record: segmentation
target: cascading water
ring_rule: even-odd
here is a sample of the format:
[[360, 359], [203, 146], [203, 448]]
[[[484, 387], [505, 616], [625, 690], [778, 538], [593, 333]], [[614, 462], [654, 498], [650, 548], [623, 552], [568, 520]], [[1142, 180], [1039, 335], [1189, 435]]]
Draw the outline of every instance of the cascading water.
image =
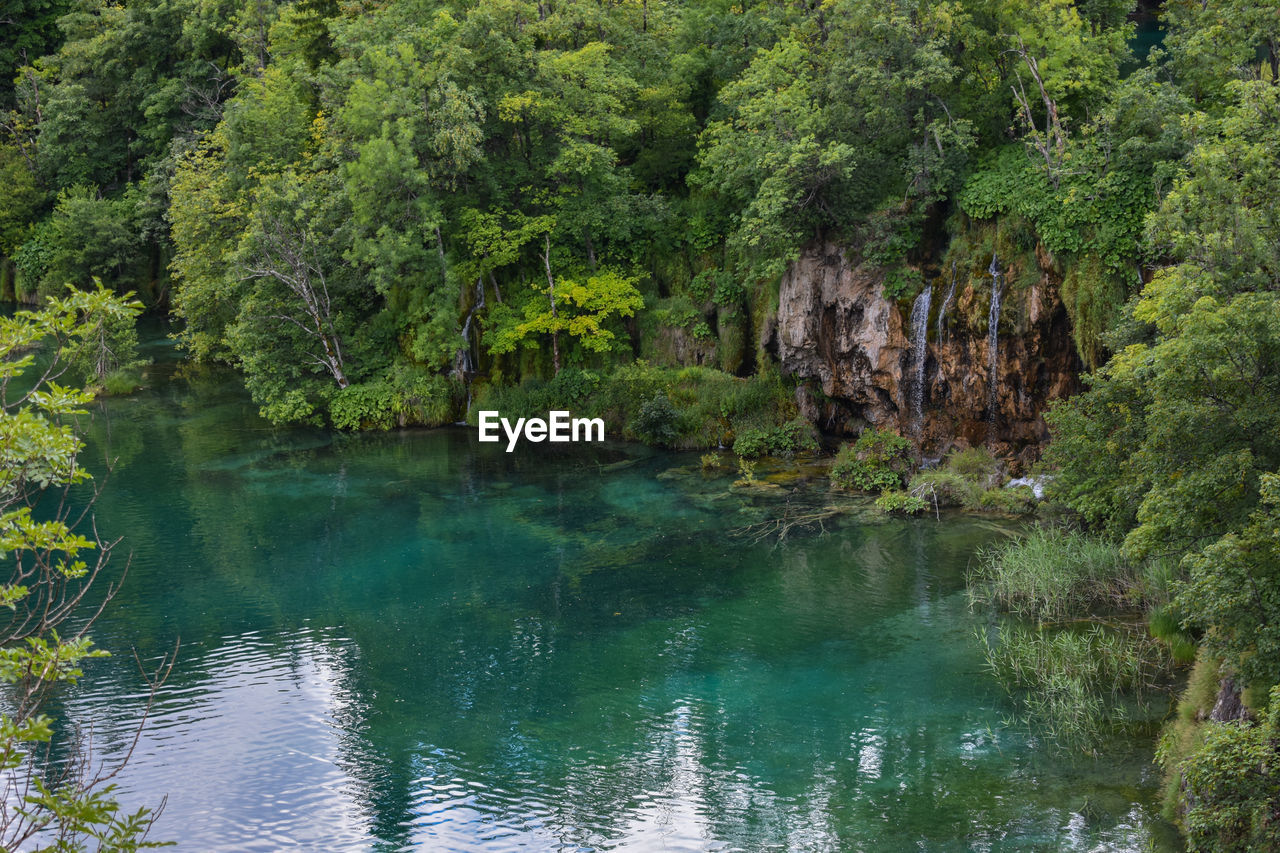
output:
[[912, 341], [911, 345], [914, 376], [911, 392], [912, 396], [911, 402], [912, 432], [918, 435], [921, 431], [923, 419], [925, 370], [927, 355], [927, 328], [932, 296], [932, 285], [928, 285], [913, 303], [911, 314], [911, 327]]
[[1002, 294], [1002, 289], [1000, 284], [1001, 272], [997, 256], [993, 251], [993, 258], [988, 271], [993, 280], [990, 304], [988, 338], [988, 418], [991, 424], [995, 425], [997, 418], [998, 392], [998, 328]]
[[471, 330], [473, 319], [476, 313], [485, 307], [485, 294], [483, 284], [483, 280], [478, 278], [475, 291], [476, 295], [465, 317], [461, 332], [462, 344], [455, 355], [454, 364], [454, 370], [465, 383], [467, 390], [467, 400], [464, 415], [469, 414], [471, 403], [471, 382], [476, 370], [471, 337]]
[[937, 316], [937, 340], [941, 341], [943, 332], [945, 315], [949, 309], [954, 298], [956, 286], [956, 265], [953, 261], [951, 278], [950, 282]]

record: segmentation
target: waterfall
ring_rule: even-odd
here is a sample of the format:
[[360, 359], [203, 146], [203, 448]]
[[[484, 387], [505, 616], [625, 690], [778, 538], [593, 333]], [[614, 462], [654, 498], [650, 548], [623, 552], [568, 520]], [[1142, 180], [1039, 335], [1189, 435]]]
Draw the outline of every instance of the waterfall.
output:
[[941, 343], [945, 315], [953, 302], [956, 286], [956, 265], [953, 261], [951, 279], [949, 285], [938, 313], [937, 322], [937, 340]]
[[474, 373], [475, 366], [470, 340], [470, 328], [474, 312], [474, 305], [467, 313], [461, 333], [463, 344], [459, 349], [455, 361], [457, 371], [467, 376]]
[[914, 377], [911, 393], [912, 432], [918, 436], [922, 428], [925, 384], [925, 371], [927, 356], [927, 328], [931, 304], [932, 288], [930, 283], [913, 303], [910, 322], [911, 326], [911, 346]]
[[475, 296], [465, 316], [461, 333], [462, 343], [454, 356], [454, 372], [466, 383], [467, 393], [467, 401], [464, 416], [469, 413], [471, 405], [471, 383], [477, 367], [473, 353], [472, 336], [472, 326], [474, 315], [485, 307], [485, 295], [482, 278], [478, 278], [475, 291]]
[[993, 278], [989, 316], [988, 345], [988, 415], [991, 425], [995, 426], [997, 419], [998, 391], [998, 327], [1002, 293], [1000, 283], [1001, 273], [997, 255], [993, 252], [992, 261], [988, 271]]

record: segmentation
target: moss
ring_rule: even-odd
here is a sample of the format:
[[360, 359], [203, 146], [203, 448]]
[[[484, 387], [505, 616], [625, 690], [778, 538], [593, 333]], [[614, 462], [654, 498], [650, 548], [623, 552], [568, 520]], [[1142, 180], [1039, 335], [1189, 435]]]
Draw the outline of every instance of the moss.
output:
[[1162, 731], [1159, 741], [1158, 759], [1163, 770], [1162, 793], [1162, 814], [1167, 820], [1178, 823], [1183, 806], [1181, 764], [1204, 744], [1205, 722], [1215, 703], [1220, 684], [1220, 662], [1201, 652], [1197, 657], [1177, 704], [1175, 713]]
[[739, 375], [747, 365], [749, 352], [749, 332], [746, 321], [746, 313], [738, 309], [720, 308], [718, 316], [718, 355], [720, 368], [728, 373]]
[[1090, 370], [1096, 369], [1104, 359], [1103, 334], [1116, 323], [1126, 297], [1125, 288], [1103, 265], [1096, 257], [1086, 256], [1068, 267], [1061, 286], [1061, 295], [1072, 322], [1072, 333], [1079, 355]]

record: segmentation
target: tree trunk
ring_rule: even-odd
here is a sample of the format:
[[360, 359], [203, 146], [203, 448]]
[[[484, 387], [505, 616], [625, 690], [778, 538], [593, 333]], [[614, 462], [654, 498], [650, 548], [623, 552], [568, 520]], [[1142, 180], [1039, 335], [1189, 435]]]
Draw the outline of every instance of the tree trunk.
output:
[[1221, 679], [1218, 697], [1208, 719], [1218, 722], [1228, 722], [1248, 719], [1248, 712], [1241, 699], [1240, 689], [1232, 677], [1228, 676]]
[[550, 251], [549, 232], [545, 235], [545, 247], [543, 256], [545, 269], [549, 287], [548, 294], [552, 319], [552, 336], [553, 364], [555, 375], [559, 373], [561, 368], [558, 341], [558, 331], [556, 327], [557, 311], [555, 297], [555, 284], [551, 268], [549, 255]]
[[597, 268], [597, 262], [593, 243], [589, 229], [584, 229], [584, 238], [589, 268], [591, 272], [595, 272]]

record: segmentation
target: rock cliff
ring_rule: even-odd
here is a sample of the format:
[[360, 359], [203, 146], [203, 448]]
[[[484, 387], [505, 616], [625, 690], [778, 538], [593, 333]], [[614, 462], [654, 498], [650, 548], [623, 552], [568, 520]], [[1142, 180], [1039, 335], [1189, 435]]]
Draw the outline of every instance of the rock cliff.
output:
[[[1042, 250], [1027, 254], [1000, 270], [1000, 295], [994, 335], [991, 326], [992, 277], [979, 269], [960, 270], [952, 291], [950, 273], [933, 281], [929, 303], [898, 302], [886, 297], [884, 270], [849, 256], [837, 245], [810, 246], [781, 280], [777, 315], [766, 320], [763, 337], [784, 371], [806, 381], [797, 393], [801, 410], [825, 431], [850, 435], [866, 424], [891, 428], [918, 439], [925, 456], [940, 456], [953, 446], [986, 445], [996, 453], [1026, 461], [1036, 458], [1048, 435], [1043, 415], [1048, 403], [1076, 391], [1081, 367], [1052, 259]], [[919, 369], [910, 326], [913, 313], [928, 324], [915, 338], [925, 340], [922, 393], [913, 394]], [[995, 376], [991, 377], [991, 342], [995, 342]]]

